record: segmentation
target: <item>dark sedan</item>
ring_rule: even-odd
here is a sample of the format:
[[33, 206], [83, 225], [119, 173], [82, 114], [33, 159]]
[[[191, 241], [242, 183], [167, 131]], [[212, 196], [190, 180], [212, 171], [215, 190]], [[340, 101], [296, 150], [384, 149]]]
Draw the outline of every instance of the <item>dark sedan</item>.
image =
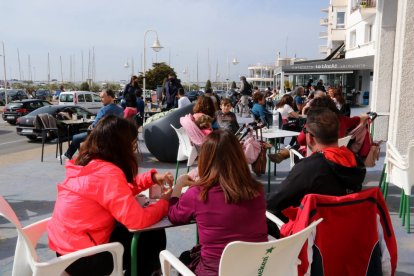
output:
[[200, 91], [189, 91], [185, 93], [185, 96], [192, 102], [196, 100], [197, 100], [198, 96], [202, 95], [204, 93]]
[[[18, 135], [26, 136], [30, 140], [35, 140], [42, 137], [41, 130], [35, 126], [36, 115], [46, 113], [50, 114], [54, 117], [58, 119], [58, 126], [62, 128], [62, 131], [66, 131], [66, 126], [59, 124], [60, 121], [70, 118], [73, 114], [77, 114], [77, 118], [83, 118], [85, 115], [88, 119], [96, 115], [83, 108], [78, 106], [58, 105], [52, 105], [39, 108], [25, 116], [21, 117], [17, 119], [17, 123], [16, 130]], [[69, 135], [71, 136], [80, 132], [80, 130], [86, 128], [90, 123], [86, 122], [83, 124], [79, 124], [74, 127], [69, 129]], [[69, 115], [66, 119], [65, 115]]]
[[3, 108], [3, 112], [2, 116], [3, 120], [4, 120], [13, 125], [16, 124], [17, 118], [24, 116], [33, 111], [41, 107], [50, 105], [52, 104], [47, 101], [35, 99], [25, 99], [27, 100], [15, 101], [8, 104]]

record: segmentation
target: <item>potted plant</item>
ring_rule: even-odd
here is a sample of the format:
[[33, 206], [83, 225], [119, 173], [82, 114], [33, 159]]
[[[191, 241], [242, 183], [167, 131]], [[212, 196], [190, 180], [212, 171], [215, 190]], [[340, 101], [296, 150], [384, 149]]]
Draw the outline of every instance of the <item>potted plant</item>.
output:
[[366, 8], [367, 4], [367, 2], [365, 1], [361, 1], [360, 4], [361, 9], [362, 8]]

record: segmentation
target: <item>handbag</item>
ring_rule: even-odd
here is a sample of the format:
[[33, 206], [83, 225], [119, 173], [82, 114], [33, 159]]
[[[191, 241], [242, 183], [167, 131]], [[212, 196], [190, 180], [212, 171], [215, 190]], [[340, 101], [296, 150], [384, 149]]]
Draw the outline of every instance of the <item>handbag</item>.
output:
[[267, 143], [262, 140], [262, 131], [260, 128], [260, 141], [258, 137], [258, 130], [256, 130], [256, 134], [257, 138], [259, 141], [260, 142], [261, 148], [260, 152], [256, 161], [252, 163], [252, 169], [254, 173], [258, 176], [259, 176], [266, 173], [266, 166], [267, 160], [266, 155], [267, 149], [271, 147], [271, 145]]
[[365, 166], [368, 167], [374, 167], [376, 163], [377, 160], [379, 160], [380, 150], [380, 146], [382, 142], [383, 141], [378, 141], [380, 142], [373, 142], [371, 145], [369, 152], [364, 161]]

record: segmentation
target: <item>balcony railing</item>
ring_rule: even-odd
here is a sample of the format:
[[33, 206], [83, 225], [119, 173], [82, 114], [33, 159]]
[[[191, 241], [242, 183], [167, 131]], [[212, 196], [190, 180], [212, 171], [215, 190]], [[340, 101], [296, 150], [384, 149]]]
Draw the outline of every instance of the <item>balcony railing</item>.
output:
[[319, 34], [319, 38], [323, 39], [328, 37], [328, 33], [326, 32], [320, 32]]
[[328, 18], [321, 18], [320, 21], [320, 25], [323, 26], [327, 26], [329, 22]]
[[351, 9], [351, 12], [353, 12], [359, 9], [361, 9], [361, 12], [365, 10], [363, 9], [370, 8], [375, 8], [376, 6], [376, 0], [359, 0], [354, 3]]
[[325, 12], [328, 13], [329, 11], [329, 7], [325, 8], [323, 8], [322, 7], [321, 12]]
[[319, 48], [319, 52], [322, 53], [327, 53], [328, 47], [325, 45], [320, 45]]

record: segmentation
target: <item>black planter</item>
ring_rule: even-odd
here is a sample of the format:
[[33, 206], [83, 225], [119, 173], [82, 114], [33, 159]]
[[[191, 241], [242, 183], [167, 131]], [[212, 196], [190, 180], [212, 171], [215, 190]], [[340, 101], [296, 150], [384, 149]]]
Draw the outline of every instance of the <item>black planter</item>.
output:
[[176, 161], [178, 149], [178, 138], [174, 129], [169, 125], [171, 124], [177, 128], [181, 127], [180, 121], [179, 123], [180, 118], [189, 113], [193, 113], [193, 103], [191, 105], [178, 109], [170, 113], [164, 117], [159, 119], [144, 126], [143, 131], [143, 138], [146, 145], [150, 153], [154, 155], [159, 161], [172, 163]]

